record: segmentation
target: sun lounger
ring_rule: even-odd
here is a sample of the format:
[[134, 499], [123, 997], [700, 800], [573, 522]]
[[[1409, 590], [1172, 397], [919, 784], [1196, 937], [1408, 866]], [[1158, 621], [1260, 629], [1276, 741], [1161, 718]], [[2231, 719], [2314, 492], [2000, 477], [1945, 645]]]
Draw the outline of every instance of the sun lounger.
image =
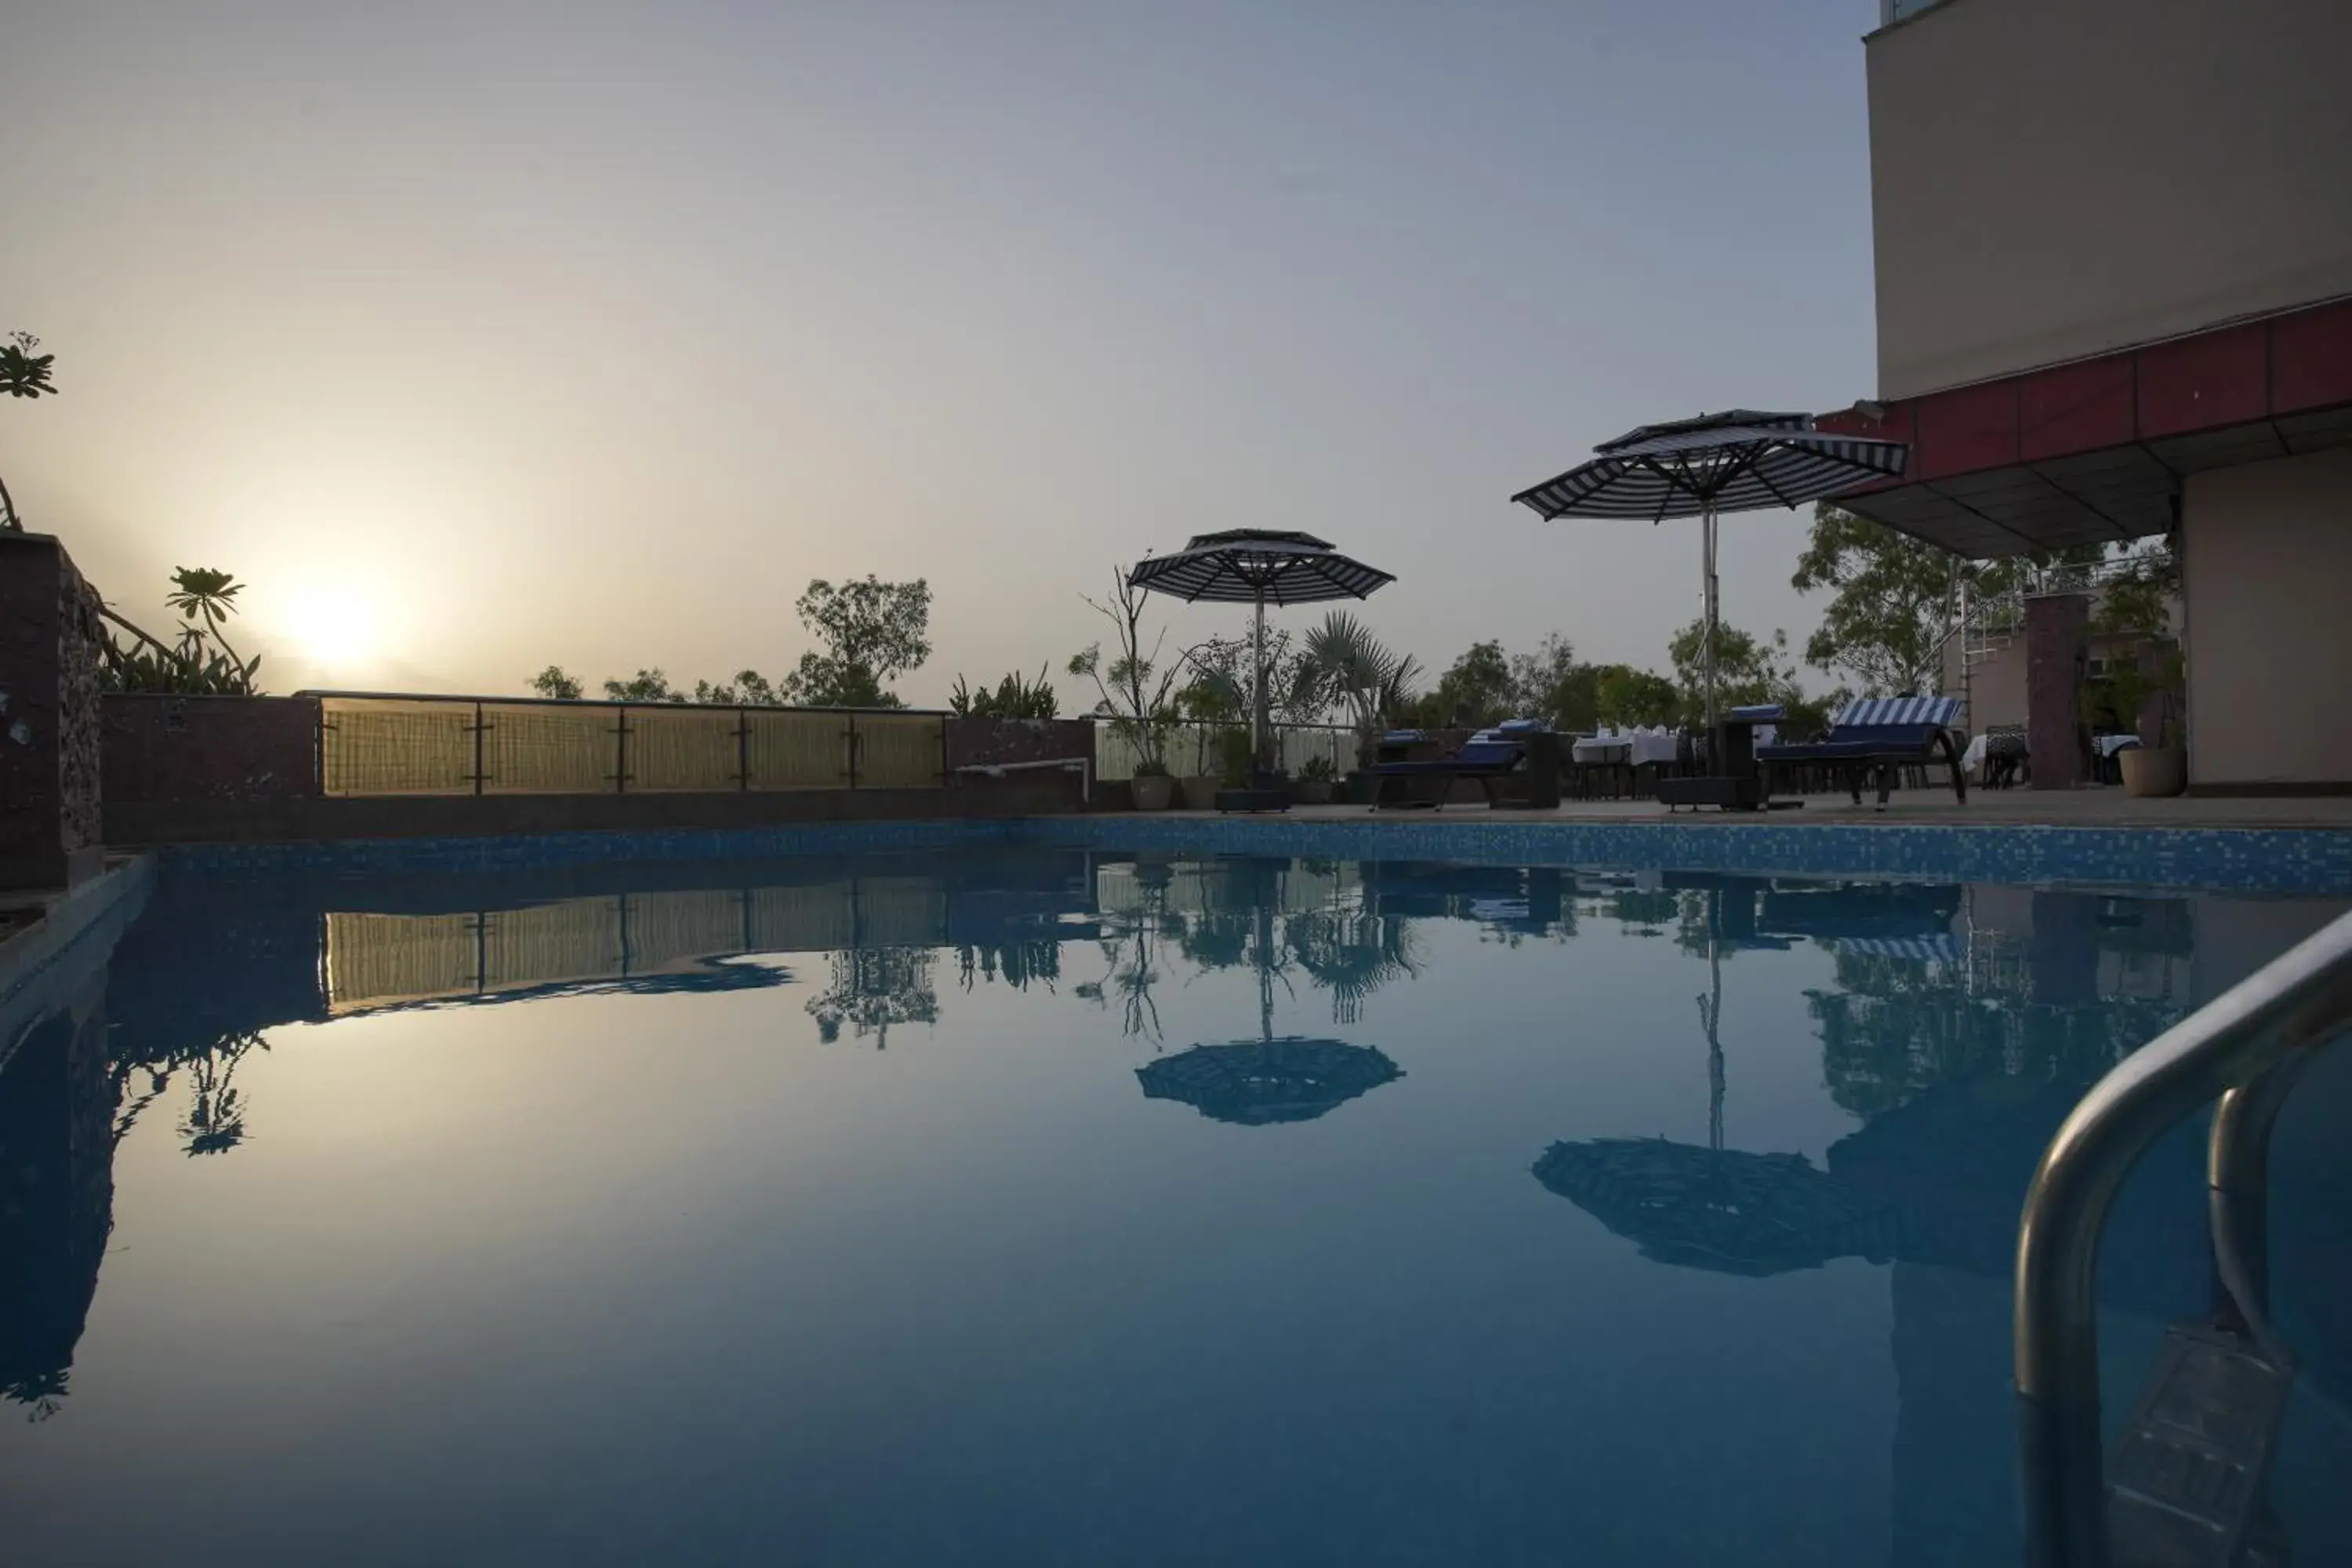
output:
[[1860, 804], [1863, 777], [1874, 768], [1878, 775], [1878, 805], [1886, 805], [1897, 767], [1932, 763], [1939, 752], [1948, 766], [1956, 798], [1965, 804], [1966, 784], [1959, 751], [1949, 731], [1960, 710], [1960, 700], [1948, 696], [1860, 700], [1847, 704], [1833, 716], [1829, 732], [1819, 742], [1758, 747], [1756, 757], [1769, 770], [1778, 766], [1817, 764], [1844, 777], [1855, 804]]
[[[1446, 787], [1455, 779], [1469, 778], [1480, 782], [1491, 805], [1498, 797], [1498, 781], [1518, 767], [1526, 753], [1525, 742], [1486, 731], [1448, 756], [1384, 760], [1375, 763], [1376, 794], [1374, 806], [1424, 805], [1442, 809]], [[1382, 753], [1416, 751], [1433, 743], [1425, 731], [1393, 731], [1381, 738]], [[1412, 784], [1423, 780], [1434, 787], [1434, 795], [1412, 790]]]

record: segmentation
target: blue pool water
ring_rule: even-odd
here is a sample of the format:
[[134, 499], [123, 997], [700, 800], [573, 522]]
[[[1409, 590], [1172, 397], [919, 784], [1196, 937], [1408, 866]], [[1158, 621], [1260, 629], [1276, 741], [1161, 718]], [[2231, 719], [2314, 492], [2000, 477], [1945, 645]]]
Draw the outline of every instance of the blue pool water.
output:
[[[2126, 1051], [2342, 910], [2341, 900], [1769, 876], [1255, 858], [1009, 846], [776, 860], [163, 878], [102, 964], [87, 959], [0, 1071], [0, 1540], [24, 1563], [1625, 1563], [1997, 1564], [2016, 1561], [2006, 1269], [2026, 1174], [2074, 1098]], [[2275, 1163], [2275, 1310], [2305, 1365], [2272, 1481], [2272, 1509], [2302, 1563], [2352, 1559], [2352, 1069], [2325, 1059], [2285, 1115]], [[2165, 1326], [2208, 1305], [2199, 1127], [2189, 1126], [2135, 1173], [2105, 1251], [2108, 1408], [2126, 1406]]]

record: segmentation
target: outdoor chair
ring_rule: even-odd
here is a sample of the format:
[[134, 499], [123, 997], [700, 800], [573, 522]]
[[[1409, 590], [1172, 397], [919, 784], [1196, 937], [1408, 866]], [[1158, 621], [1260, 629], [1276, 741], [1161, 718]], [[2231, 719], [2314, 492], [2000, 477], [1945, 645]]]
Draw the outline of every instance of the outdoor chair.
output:
[[1435, 744], [1424, 731], [1401, 731], [1383, 735], [1379, 747], [1383, 757], [1371, 768], [1377, 783], [1373, 808], [1423, 805], [1442, 810], [1454, 780], [1473, 779], [1480, 784], [1491, 806], [1498, 801], [1500, 781], [1519, 766], [1527, 751], [1524, 742], [1502, 738], [1496, 731], [1483, 731], [1449, 756], [1412, 756]]
[[1996, 790], [2008, 789], [2027, 771], [2029, 754], [2027, 739], [2022, 725], [1991, 726], [1987, 731], [1982, 779], [1985, 788]]
[[1919, 767], [1937, 762], [1938, 752], [1948, 768], [1957, 800], [1966, 803], [1966, 782], [1959, 751], [1949, 733], [1962, 703], [1952, 696], [1858, 700], [1837, 711], [1824, 738], [1807, 743], [1776, 744], [1757, 749], [1757, 758], [1769, 772], [1794, 765], [1820, 764], [1846, 784], [1855, 805], [1860, 805], [1863, 778], [1874, 772], [1878, 781], [1877, 805], [1883, 809], [1888, 801], [1898, 768]]

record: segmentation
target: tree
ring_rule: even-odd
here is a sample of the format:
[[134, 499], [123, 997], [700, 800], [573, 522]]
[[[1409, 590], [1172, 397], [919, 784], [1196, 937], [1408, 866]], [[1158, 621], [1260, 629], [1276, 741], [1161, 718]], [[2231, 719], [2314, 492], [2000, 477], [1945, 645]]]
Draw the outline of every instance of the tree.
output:
[[1475, 642], [1446, 670], [1422, 706], [1423, 717], [1434, 723], [1482, 727], [1507, 719], [1515, 693], [1512, 669], [1498, 641]]
[[1635, 726], [1647, 727], [1671, 724], [1679, 719], [1683, 696], [1674, 681], [1666, 677], [1620, 663], [1594, 668], [1595, 721], [1616, 727]]
[[[6, 344], [0, 346], [0, 389], [16, 397], [33, 399], [58, 392], [50, 378], [55, 354], [35, 356], [29, 352], [38, 347], [39, 340], [28, 332], [12, 332]], [[0, 482], [0, 529], [23, 532], [23, 525], [4, 482]]]
[[[1767, 640], [1719, 622], [1716, 629], [1717, 698], [1718, 711], [1738, 706], [1801, 700], [1785, 632], [1776, 629]], [[1668, 647], [1683, 700], [1681, 719], [1686, 724], [1705, 722], [1705, 624], [1703, 616], [1676, 632]]]
[[1981, 562], [1968, 560], [1824, 501], [1817, 507], [1810, 541], [1790, 584], [1800, 591], [1833, 590], [1821, 626], [1805, 645], [1805, 662], [1826, 671], [1840, 668], [1856, 678], [1866, 696], [1928, 693], [1940, 684], [1943, 647], [1958, 626], [1963, 586], [1979, 601], [2011, 595], [2039, 570], [2095, 563], [2105, 552], [2100, 546], [2085, 546]]
[[578, 700], [583, 696], [583, 686], [581, 680], [556, 665], [551, 664], [531, 679], [530, 684], [533, 691], [541, 697], [562, 700]]
[[1189, 663], [1185, 654], [1162, 661], [1167, 629], [1161, 628], [1146, 651], [1141, 630], [1147, 591], [1134, 584], [1128, 568], [1113, 567], [1113, 593], [1103, 601], [1081, 595], [1086, 603], [1112, 625], [1117, 642], [1115, 654], [1106, 663], [1099, 641], [1070, 658], [1066, 667], [1068, 674], [1094, 681], [1099, 699], [1097, 712], [1112, 720], [1113, 730], [1136, 749], [1139, 766], [1164, 773], [1166, 731], [1176, 717], [1171, 698]]
[[887, 687], [897, 676], [920, 667], [931, 654], [927, 625], [931, 595], [926, 580], [887, 584], [872, 575], [837, 586], [823, 579], [812, 580], [794, 607], [803, 625], [824, 645], [824, 652], [808, 651], [781, 687], [787, 700], [810, 707], [895, 707], [903, 705]]
[[682, 703], [688, 700], [686, 694], [672, 688], [662, 668], [656, 668], [639, 669], [635, 676], [625, 681], [609, 679], [604, 682], [605, 699], [611, 701], [633, 703]]
[[1576, 659], [1572, 644], [1560, 633], [1549, 633], [1533, 654], [1513, 655], [1509, 660], [1512, 689], [1510, 705], [1518, 715], [1547, 718], [1557, 729], [1572, 732], [1590, 731], [1599, 721], [1599, 668]]
[[721, 684], [698, 679], [692, 699], [695, 703], [722, 706], [770, 707], [789, 705], [783, 689], [791, 684], [790, 676], [782, 683], [772, 682], [754, 669], [747, 668], [738, 672], [730, 681]]

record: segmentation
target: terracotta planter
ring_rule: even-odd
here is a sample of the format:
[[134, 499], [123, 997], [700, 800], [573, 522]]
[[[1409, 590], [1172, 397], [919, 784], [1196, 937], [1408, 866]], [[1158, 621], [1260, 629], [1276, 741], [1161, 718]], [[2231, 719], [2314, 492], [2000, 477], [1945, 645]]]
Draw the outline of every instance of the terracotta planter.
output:
[[1217, 777], [1210, 775], [1192, 775], [1181, 780], [1181, 800], [1186, 810], [1206, 811], [1214, 809], [1216, 794], [1222, 784]]
[[2186, 786], [2186, 750], [2179, 747], [2139, 748], [2122, 751], [2117, 756], [2124, 788], [2128, 795], [2138, 797], [2166, 797], [2182, 795]]
[[1297, 801], [1303, 805], [1327, 805], [1332, 800], [1334, 784], [1330, 780], [1300, 780], [1293, 785]]
[[1167, 774], [1136, 775], [1129, 783], [1135, 810], [1144, 812], [1155, 812], [1168, 809], [1172, 800], [1174, 781]]

